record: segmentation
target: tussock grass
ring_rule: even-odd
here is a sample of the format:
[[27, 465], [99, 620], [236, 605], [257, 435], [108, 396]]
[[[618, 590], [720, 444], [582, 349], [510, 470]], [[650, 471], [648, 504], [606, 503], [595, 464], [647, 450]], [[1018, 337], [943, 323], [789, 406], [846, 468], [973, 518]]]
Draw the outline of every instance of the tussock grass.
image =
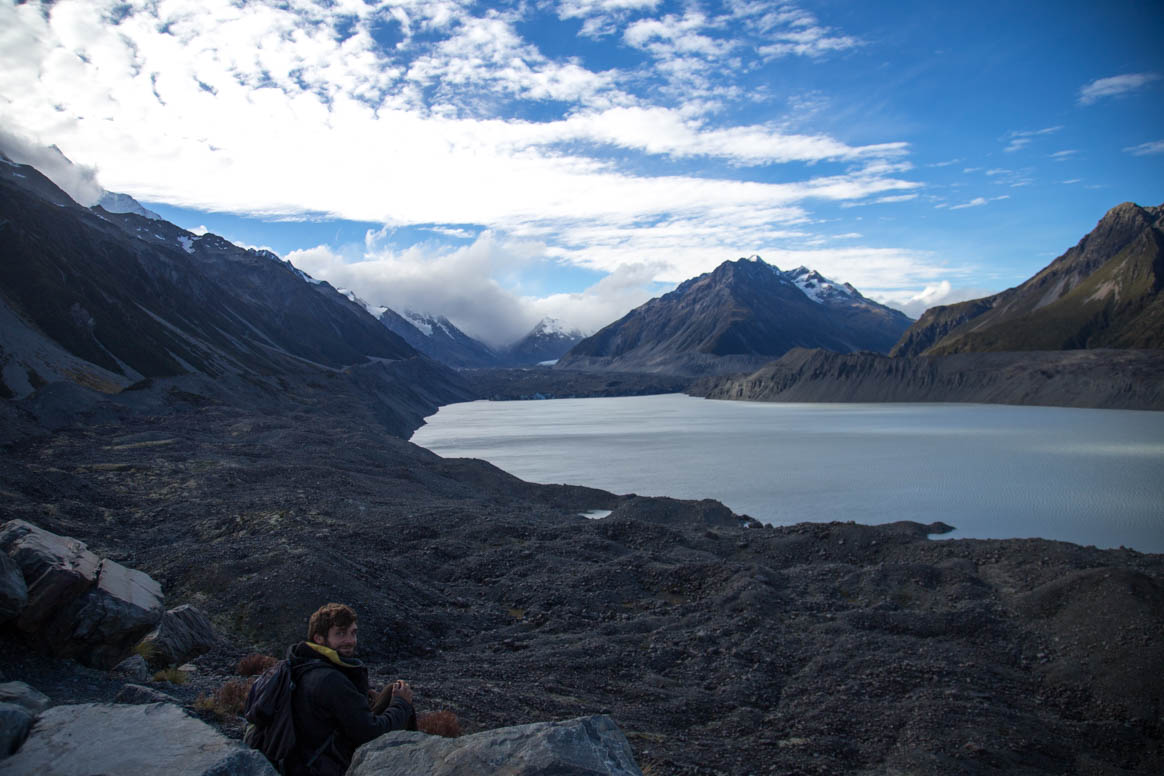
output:
[[171, 667], [156, 671], [151, 679], [156, 682], [165, 681], [177, 685], [185, 684], [187, 680], [187, 675], [175, 667]]
[[241, 659], [237, 665], [235, 673], [241, 676], [256, 676], [261, 674], [278, 662], [277, 658], [267, 655], [259, 653], [253, 653]]
[[234, 679], [226, 682], [211, 694], [199, 696], [194, 702], [194, 708], [199, 711], [212, 714], [221, 720], [233, 717], [240, 716], [243, 712], [250, 688], [255, 679]]

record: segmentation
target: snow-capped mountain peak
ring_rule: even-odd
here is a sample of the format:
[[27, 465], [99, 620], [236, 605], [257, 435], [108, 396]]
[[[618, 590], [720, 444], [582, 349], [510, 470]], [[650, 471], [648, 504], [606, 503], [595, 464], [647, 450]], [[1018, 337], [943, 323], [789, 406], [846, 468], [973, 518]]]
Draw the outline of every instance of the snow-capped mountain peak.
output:
[[336, 291], [346, 297], [354, 303], [359, 305], [365, 309], [369, 314], [378, 319], [388, 308], [380, 306], [375, 306], [370, 304], [359, 297], [352, 291], [337, 287]]
[[421, 313], [411, 310], [405, 310], [402, 315], [410, 323], [423, 333], [426, 337], [431, 337], [435, 334], [440, 334], [451, 339], [456, 339], [464, 334], [444, 316]]
[[855, 288], [848, 283], [840, 284], [825, 277], [815, 270], [811, 270], [801, 265], [796, 269], [784, 274], [814, 302], [823, 303], [827, 300], [834, 300], [842, 298], [852, 298], [859, 295]]
[[548, 336], [565, 337], [569, 338], [581, 335], [580, 331], [576, 329], [568, 329], [559, 318], [547, 316], [540, 321], [533, 329], [528, 336]]
[[132, 197], [126, 194], [104, 191], [97, 203], [101, 207], [109, 213], [132, 213], [153, 220], [160, 221], [164, 220], [161, 216], [145, 208]]

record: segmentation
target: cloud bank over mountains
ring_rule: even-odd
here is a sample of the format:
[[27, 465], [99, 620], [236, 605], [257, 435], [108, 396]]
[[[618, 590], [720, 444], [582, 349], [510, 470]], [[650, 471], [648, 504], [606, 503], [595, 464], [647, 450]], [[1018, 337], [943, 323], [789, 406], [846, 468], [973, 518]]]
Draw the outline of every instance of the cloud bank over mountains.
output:
[[[408, 291], [411, 308], [431, 303], [470, 333], [495, 338], [472, 325], [486, 306], [509, 306], [499, 330], [527, 329], [546, 310], [583, 329], [599, 325], [660, 290], [736, 256], [757, 253], [783, 266], [785, 255], [894, 304], [948, 287], [951, 302], [975, 267], [922, 250], [852, 235], [852, 223], [833, 230], [828, 212], [839, 207], [929, 206], [951, 212], [1007, 198], [991, 191], [943, 191], [919, 174], [910, 122], [879, 123], [873, 110], [844, 123], [830, 96], [802, 83], [832, 63], [886, 47], [885, 32], [845, 29], [846, 12], [826, 21], [803, 4], [754, 0], [670, 4], [661, 0], [570, 0], [482, 5], [466, 0], [59, 0], [0, 5], [0, 126], [28, 145], [55, 143], [73, 160], [96, 167], [105, 188], [200, 212], [385, 225], [387, 236], [360, 244], [302, 246], [291, 258], [312, 274], [351, 288], [373, 303], [391, 305]], [[1078, 90], [1079, 106], [1151, 89], [1155, 74], [1140, 73], [1092, 80]], [[575, 268], [577, 278], [566, 291], [523, 288], [521, 268]], [[1007, 156], [1019, 156], [1057, 127], [1007, 134]], [[1148, 143], [1128, 153], [1153, 154]]]

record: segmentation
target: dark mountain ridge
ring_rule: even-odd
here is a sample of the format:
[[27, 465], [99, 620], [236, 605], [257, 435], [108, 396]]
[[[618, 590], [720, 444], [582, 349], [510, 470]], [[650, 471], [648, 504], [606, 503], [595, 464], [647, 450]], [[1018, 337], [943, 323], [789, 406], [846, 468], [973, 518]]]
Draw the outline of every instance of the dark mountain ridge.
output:
[[911, 322], [903, 313], [868, 300], [851, 286], [834, 283], [803, 267], [787, 274], [755, 257], [725, 262], [711, 272], [689, 280], [667, 294], [651, 300], [577, 345], [558, 362], [562, 368], [597, 368], [694, 374], [730, 372], [759, 365], [796, 347], [820, 347], [841, 352], [862, 350], [887, 351]]
[[1164, 281], [1164, 208], [1124, 203], [1110, 210], [1087, 236], [1027, 281], [993, 296], [932, 308], [905, 332], [888, 356], [798, 351], [748, 373], [704, 381], [690, 390], [695, 394], [715, 398], [768, 401], [958, 401], [1155, 410], [1164, 409], [1164, 300], [1159, 293]]
[[937, 355], [961, 352], [1086, 349], [1091, 348], [1164, 348], [1164, 302], [1159, 293], [1164, 283], [1164, 206], [1142, 207], [1128, 201], [1110, 210], [1082, 240], [1024, 283], [993, 296], [930, 309], [905, 332], [890, 355]]
[[423, 314], [407, 311], [403, 315], [387, 307], [379, 316], [380, 322], [391, 331], [401, 337], [411, 346], [428, 357], [453, 368], [476, 368], [497, 366], [502, 360], [501, 354], [483, 343], [464, 333], [445, 317]]
[[506, 364], [514, 366], [524, 366], [556, 361], [586, 337], [580, 330], [568, 330], [556, 319], [547, 317], [534, 326], [528, 334], [504, 350], [503, 357]]
[[[181, 379], [224, 401], [230, 384], [240, 400], [257, 400], [247, 388], [277, 393], [319, 377], [341, 378], [329, 386], [336, 393], [354, 389], [356, 380], [399, 433], [414, 427], [437, 406], [421, 398], [450, 400], [468, 396], [468, 388], [449, 370], [424, 358], [330, 285], [314, 281], [270, 252], [243, 249], [215, 235], [195, 235], [164, 221], [79, 206], [33, 168], [5, 161], [0, 167], [0, 321], [0, 395], [27, 398], [49, 384], [64, 382], [112, 395], [159, 380]], [[399, 381], [391, 374], [401, 369], [422, 381], [423, 392], [401, 392], [383, 387]], [[140, 394], [127, 394], [122, 404], [149, 403]], [[398, 412], [382, 403], [403, 400]]]

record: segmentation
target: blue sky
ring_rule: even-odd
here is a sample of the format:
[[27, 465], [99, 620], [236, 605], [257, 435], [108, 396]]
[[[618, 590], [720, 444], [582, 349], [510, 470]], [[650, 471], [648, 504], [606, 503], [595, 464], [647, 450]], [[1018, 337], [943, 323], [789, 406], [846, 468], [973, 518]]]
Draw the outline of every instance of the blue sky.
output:
[[674, 3], [645, 0], [544, 0], [520, 3], [202, 0], [0, 2], [0, 141], [7, 153], [35, 163], [37, 147], [54, 144], [89, 173], [73, 192], [83, 200], [93, 186], [128, 193], [184, 228], [213, 231], [243, 245], [268, 247], [315, 276], [354, 291], [371, 303], [447, 315], [465, 330], [496, 345], [517, 338], [546, 314], [590, 331], [725, 259], [756, 254], [785, 269], [804, 264], [916, 316], [927, 306], [992, 293], [1020, 283], [1080, 239], [1110, 207], [1127, 200], [1155, 206], [1164, 202], [1164, 9], [1154, 2], [729, 2]]

